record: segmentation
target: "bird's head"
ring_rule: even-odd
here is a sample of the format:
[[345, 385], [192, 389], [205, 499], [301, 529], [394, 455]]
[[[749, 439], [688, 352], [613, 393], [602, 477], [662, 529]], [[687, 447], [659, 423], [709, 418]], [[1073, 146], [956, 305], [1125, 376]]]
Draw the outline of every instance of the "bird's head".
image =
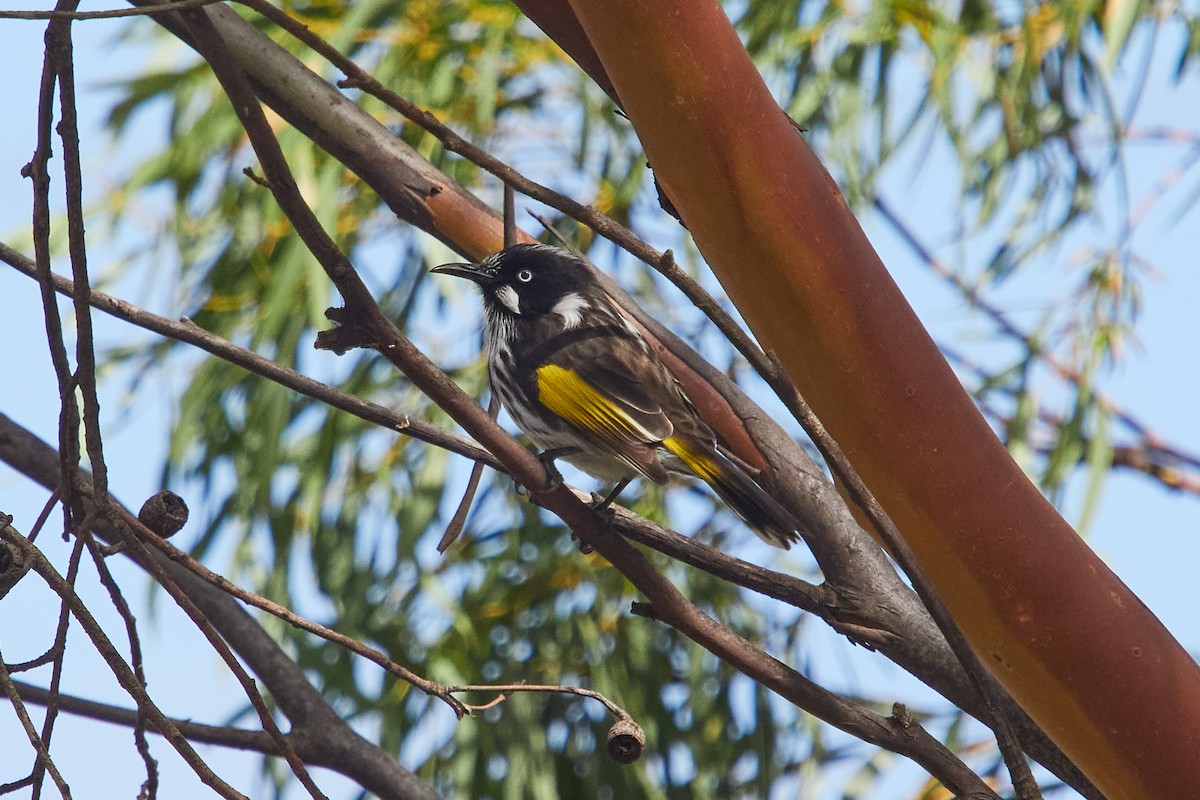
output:
[[476, 264], [464, 263], [447, 264], [432, 268], [432, 272], [465, 278], [477, 284], [482, 290], [485, 306], [490, 313], [497, 313], [532, 319], [548, 313], [556, 313], [562, 316], [568, 327], [578, 324], [578, 317], [589, 302], [588, 297], [599, 288], [585, 265], [575, 256], [561, 249], [541, 244], [519, 244], [491, 255]]

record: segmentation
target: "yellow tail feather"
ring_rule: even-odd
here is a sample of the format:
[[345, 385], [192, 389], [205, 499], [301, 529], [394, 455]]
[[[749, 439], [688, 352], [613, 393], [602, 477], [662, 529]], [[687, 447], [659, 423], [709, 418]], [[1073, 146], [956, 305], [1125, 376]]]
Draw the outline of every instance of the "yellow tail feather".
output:
[[714, 484], [723, 475], [721, 465], [707, 454], [699, 450], [677, 436], [672, 436], [662, 441], [662, 446], [682, 461], [699, 477], [707, 483]]

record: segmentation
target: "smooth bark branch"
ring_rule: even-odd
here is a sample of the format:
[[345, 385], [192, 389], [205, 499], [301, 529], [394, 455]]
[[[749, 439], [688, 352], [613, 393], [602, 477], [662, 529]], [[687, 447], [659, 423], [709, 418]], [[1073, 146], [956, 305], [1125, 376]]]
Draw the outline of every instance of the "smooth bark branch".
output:
[[719, 5], [706, 1], [570, 0], [618, 93], [661, 182], [708, 262], [764, 346], [776, 352], [793, 380], [908, 540], [982, 660], [1030, 714], [1110, 798], [1189, 797], [1200, 775], [1200, 669], [1162, 624], [1082, 541], [1016, 465], [971, 402], [871, 247], [836, 186], [774, 101]]
[[[1200, 481], [1193, 474], [1200, 469], [1200, 456], [1172, 444], [1127, 410], [1113, 397], [1090, 385], [1087, 389], [1093, 396], [1097, 406], [1112, 415], [1141, 440], [1135, 447], [1119, 447], [1113, 458], [1114, 465], [1132, 468], [1160, 481], [1167, 487], [1200, 494]], [[875, 209], [915, 255], [936, 275], [954, 287], [966, 302], [992, 320], [997, 330], [1027, 350], [1049, 367], [1063, 380], [1078, 387], [1084, 384], [1085, 378], [1078, 370], [1060, 360], [1032, 335], [1022, 330], [1010, 320], [1004, 310], [982, 297], [980, 288], [969, 283], [934, 254], [917, 235], [883, 199], [877, 197], [872, 204]], [[966, 363], [961, 356], [946, 352], [948, 358], [978, 374], [983, 374], [977, 365]], [[1064, 422], [1039, 408], [1038, 415], [1051, 426], [1058, 427]], [[1190, 476], [1183, 469], [1193, 470]]]

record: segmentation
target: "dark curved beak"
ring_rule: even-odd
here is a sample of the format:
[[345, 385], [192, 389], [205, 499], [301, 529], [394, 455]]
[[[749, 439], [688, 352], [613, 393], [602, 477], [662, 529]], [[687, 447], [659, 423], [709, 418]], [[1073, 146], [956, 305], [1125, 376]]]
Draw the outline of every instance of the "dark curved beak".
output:
[[431, 273], [445, 274], [466, 279], [481, 285], [490, 284], [494, 279], [494, 273], [488, 270], [481, 269], [480, 265], [468, 263], [450, 263], [437, 266], [431, 269]]

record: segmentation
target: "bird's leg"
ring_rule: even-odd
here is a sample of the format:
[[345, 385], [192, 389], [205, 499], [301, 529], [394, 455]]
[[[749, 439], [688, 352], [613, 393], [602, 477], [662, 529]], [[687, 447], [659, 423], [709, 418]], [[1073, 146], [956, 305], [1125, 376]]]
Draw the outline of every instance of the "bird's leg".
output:
[[632, 477], [626, 477], [617, 482], [617, 483], [601, 501], [592, 505], [593, 510], [599, 512], [608, 509], [609, 507], [617, 497], [628, 485], [632, 481]]
[[[606, 524], [610, 524], [614, 513], [609, 509], [612, 503], [620, 493], [632, 480], [632, 476], [620, 480], [604, 498], [590, 504], [590, 508], [596, 513], [601, 515], [605, 518]], [[585, 555], [593, 551], [592, 546], [579, 539], [579, 551]], [[571, 537], [578, 539], [573, 532]], [[593, 497], [599, 496], [593, 492]]]

